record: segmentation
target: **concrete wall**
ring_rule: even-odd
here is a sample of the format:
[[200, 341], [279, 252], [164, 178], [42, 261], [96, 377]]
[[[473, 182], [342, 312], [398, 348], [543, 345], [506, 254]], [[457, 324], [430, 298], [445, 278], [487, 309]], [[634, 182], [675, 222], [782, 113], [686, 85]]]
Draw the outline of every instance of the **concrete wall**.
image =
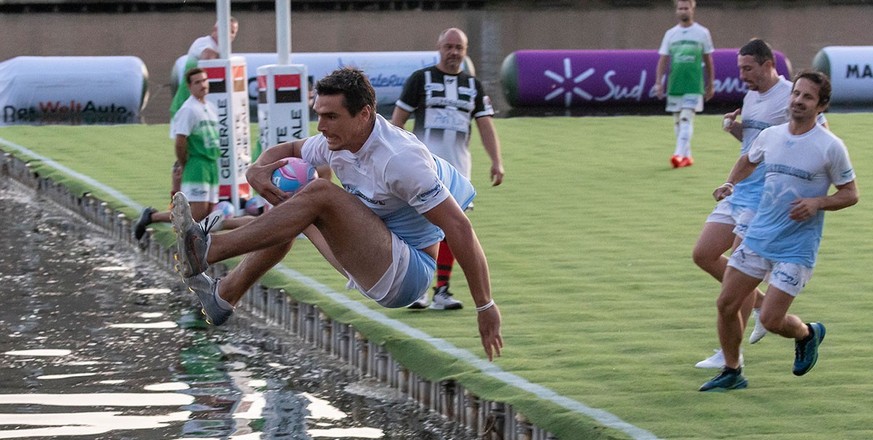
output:
[[[485, 85], [500, 110], [505, 109], [498, 78], [500, 64], [509, 53], [523, 49], [656, 49], [665, 30], [675, 24], [672, 5], [660, 1], [656, 6], [605, 8], [530, 7], [471, 10], [439, 10], [295, 12], [292, 18], [292, 50], [302, 52], [428, 50], [435, 48], [436, 35], [446, 27], [457, 26], [465, 29], [471, 39], [469, 52]], [[174, 60], [185, 52], [192, 40], [210, 31], [215, 19], [214, 11], [196, 12], [83, 13], [9, 13], [0, 15], [0, 60], [22, 55], [133, 55], [141, 58], [149, 69], [151, 97], [145, 112], [146, 123], [167, 122], [169, 101], [169, 76]], [[716, 47], [738, 47], [752, 37], [764, 38], [789, 58], [795, 69], [809, 67], [815, 54], [823, 47], [831, 45], [871, 45], [868, 29], [873, 20], [873, 6], [853, 5], [823, 5], [820, 1], [800, 4], [745, 2], [719, 2], [717, 7], [698, 6], [697, 20], [711, 29]], [[233, 47], [234, 52], [267, 52], [275, 50], [275, 14], [271, 11], [234, 10], [233, 14], [241, 21], [241, 32]]]

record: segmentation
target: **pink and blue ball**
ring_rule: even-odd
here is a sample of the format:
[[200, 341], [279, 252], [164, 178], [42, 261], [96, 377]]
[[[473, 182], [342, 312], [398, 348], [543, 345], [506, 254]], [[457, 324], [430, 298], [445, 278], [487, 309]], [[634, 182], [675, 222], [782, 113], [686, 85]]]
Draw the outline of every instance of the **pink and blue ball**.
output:
[[222, 217], [225, 219], [232, 218], [236, 215], [236, 211], [234, 208], [232, 203], [228, 201], [221, 201], [214, 206], [212, 212], [217, 212], [215, 211], [221, 212]]
[[255, 196], [246, 201], [244, 209], [245, 213], [252, 216], [258, 216], [264, 213], [269, 209], [270, 205], [263, 197], [259, 196]]
[[316, 178], [318, 177], [315, 168], [308, 163], [298, 158], [290, 157], [286, 158], [287, 164], [275, 170], [272, 176], [272, 183], [281, 190], [289, 194], [294, 194]]

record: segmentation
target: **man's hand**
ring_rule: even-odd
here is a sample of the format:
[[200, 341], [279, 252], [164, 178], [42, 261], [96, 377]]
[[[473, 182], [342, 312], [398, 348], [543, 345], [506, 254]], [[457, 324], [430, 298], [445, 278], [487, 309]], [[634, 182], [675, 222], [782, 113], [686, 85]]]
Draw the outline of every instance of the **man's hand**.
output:
[[713, 193], [713, 196], [716, 201], [720, 201], [732, 194], [734, 189], [734, 185], [728, 182], [726, 182], [720, 186], [715, 189]]
[[271, 180], [273, 172], [277, 169], [287, 164], [288, 160], [283, 159], [262, 165], [256, 163], [251, 165], [246, 173], [246, 178], [249, 184], [262, 196], [271, 204], [276, 205], [289, 198], [288, 194], [273, 185]]
[[736, 109], [735, 111], [724, 114], [723, 125], [723, 130], [729, 133], [732, 133], [735, 125], [740, 124], [736, 121], [741, 113], [741, 109]]
[[492, 164], [490, 172], [491, 181], [493, 186], [497, 186], [501, 184], [503, 180], [504, 174], [504, 170], [501, 164]]
[[493, 361], [494, 357], [499, 357], [503, 344], [502, 336], [500, 331], [501, 323], [501, 316], [498, 307], [495, 305], [477, 314], [479, 331], [483, 347], [489, 360]]
[[820, 208], [820, 200], [817, 198], [801, 198], [792, 202], [792, 206], [788, 217], [795, 221], [801, 222], [809, 219], [816, 215]]

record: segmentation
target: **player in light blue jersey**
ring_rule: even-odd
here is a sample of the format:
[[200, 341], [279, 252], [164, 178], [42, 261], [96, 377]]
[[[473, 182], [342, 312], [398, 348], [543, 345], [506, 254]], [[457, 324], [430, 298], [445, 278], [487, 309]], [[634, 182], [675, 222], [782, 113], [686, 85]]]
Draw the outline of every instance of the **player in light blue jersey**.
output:
[[[740, 77], [749, 89], [744, 99], [742, 108], [725, 115], [724, 130], [741, 142], [740, 156], [747, 153], [750, 146], [764, 128], [788, 122], [787, 104], [792, 84], [777, 74], [773, 51], [763, 40], [753, 39], [739, 50], [737, 62]], [[692, 254], [694, 263], [721, 283], [728, 259], [724, 254], [729, 249], [735, 249], [739, 244], [757, 207], [763, 182], [763, 166], [751, 176], [738, 184], [731, 196], [719, 202], [707, 219]], [[749, 341], [754, 344], [767, 334], [757, 317], [763, 292], [756, 290], [757, 295], [754, 305], [755, 326]], [[699, 368], [722, 368], [724, 364], [723, 352], [717, 349], [715, 354], [694, 365]], [[752, 303], [743, 308], [744, 322], [747, 322], [752, 309]], [[743, 120], [737, 120], [741, 114]]]
[[[789, 101], [789, 122], [763, 130], [747, 152], [740, 157], [725, 183], [713, 192], [715, 199], [720, 201], [731, 195], [737, 184], [750, 176], [759, 166], [764, 168], [765, 176], [761, 202], [740, 246], [732, 254], [725, 272], [718, 303], [718, 333], [725, 360], [724, 369], [715, 377], [701, 386], [699, 391], [719, 391], [745, 388], [748, 382], [743, 375], [740, 354], [744, 325], [740, 310], [753, 299], [755, 289], [766, 278], [769, 284], [761, 309], [761, 321], [767, 330], [796, 341], [793, 374], [801, 377], [814, 367], [818, 357], [818, 348], [825, 335], [825, 326], [817, 322], [806, 324], [796, 315], [788, 314], [788, 309], [811, 277], [822, 235], [824, 212], [839, 210], [856, 204], [859, 198], [855, 180], [855, 174], [844, 143], [832, 133], [818, 124], [818, 115], [826, 109], [830, 100], [831, 86], [827, 76], [818, 72], [803, 72], [795, 78]], [[827, 195], [832, 184], [837, 192]]]
[[[788, 105], [792, 83], [777, 73], [773, 51], [767, 43], [759, 39], [754, 39], [740, 48], [737, 59], [739, 75], [749, 89], [744, 99], [742, 108], [725, 115], [724, 130], [741, 142], [740, 155], [747, 154], [753, 142], [762, 130], [788, 121]], [[759, 166], [752, 175], [737, 184], [731, 196], [719, 202], [707, 219], [693, 252], [693, 260], [702, 269], [721, 282], [728, 259], [724, 254], [729, 249], [736, 249], [744, 237], [747, 228], [757, 209], [763, 187], [764, 167]], [[764, 293], [757, 289], [755, 301], [744, 306], [742, 310], [743, 322], [747, 322], [750, 314], [754, 317], [754, 326], [749, 338], [750, 343], [754, 344], [761, 340], [767, 333], [759, 318], [760, 308]], [[715, 354], [694, 365], [699, 368], [722, 368], [724, 364], [723, 352], [717, 349]], [[820, 123], [826, 126], [824, 115], [819, 114]]]
[[[315, 107], [320, 135], [267, 148], [245, 174], [249, 183], [275, 207], [246, 226], [225, 233], [211, 235], [191, 220], [187, 202], [181, 192], [174, 196], [173, 223], [177, 236], [179, 268], [189, 289], [197, 294], [211, 323], [219, 326], [233, 313], [233, 306], [261, 276], [285, 257], [299, 233], [305, 233], [323, 255], [348, 281], [348, 285], [385, 307], [406, 307], [427, 291], [434, 276], [438, 246], [443, 237], [449, 242], [467, 279], [476, 308], [481, 341], [489, 361], [500, 354], [502, 344], [500, 312], [492, 298], [488, 262], [464, 209], [476, 195], [470, 182], [445, 161], [434, 156], [413, 134], [397, 127], [376, 113], [375, 91], [366, 76], [359, 70], [344, 67], [317, 81]], [[290, 197], [269, 182], [273, 171], [283, 165], [285, 157], [300, 157], [316, 166], [329, 165], [343, 186], [318, 178]], [[245, 254], [242, 262], [219, 281], [203, 273], [210, 263]]]

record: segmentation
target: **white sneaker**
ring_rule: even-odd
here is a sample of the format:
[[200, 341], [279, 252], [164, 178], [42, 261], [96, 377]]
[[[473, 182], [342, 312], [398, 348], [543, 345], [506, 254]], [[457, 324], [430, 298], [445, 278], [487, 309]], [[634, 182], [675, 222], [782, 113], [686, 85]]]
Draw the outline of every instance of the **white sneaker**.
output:
[[[722, 369], [725, 365], [725, 361], [723, 351], [720, 349], [716, 349], [714, 355], [695, 364], [695, 368], [714, 369]], [[740, 366], [744, 365], [744, 360], [742, 354], [739, 356]]]
[[215, 210], [210, 213], [203, 219], [199, 223], [203, 229], [212, 232], [216, 232], [221, 230], [223, 226], [224, 214], [219, 210]]
[[754, 328], [749, 337], [750, 344], [754, 344], [761, 340], [768, 332], [762, 324], [760, 320], [760, 308], [754, 308], [752, 312], [754, 320]]
[[458, 310], [463, 308], [463, 304], [459, 301], [453, 298], [452, 293], [448, 291], [448, 286], [442, 286], [435, 289], [433, 300], [429, 308], [436, 310]]
[[427, 296], [427, 292], [426, 291], [415, 301], [406, 307], [409, 309], [417, 309], [415, 310], [425, 309], [428, 307], [429, 303]]

